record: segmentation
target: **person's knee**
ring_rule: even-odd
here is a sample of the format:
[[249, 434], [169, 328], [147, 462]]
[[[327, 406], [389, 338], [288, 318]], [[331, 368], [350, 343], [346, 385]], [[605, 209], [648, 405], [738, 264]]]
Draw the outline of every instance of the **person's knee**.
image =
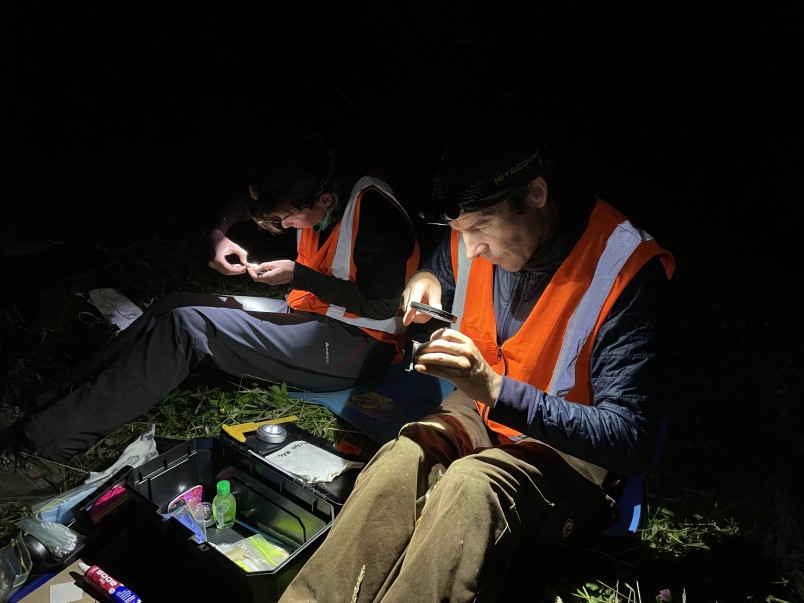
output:
[[439, 439], [448, 440], [454, 450], [456, 456], [464, 456], [479, 448], [487, 447], [491, 445], [486, 429], [475, 410], [442, 404], [429, 415], [417, 422], [405, 425], [401, 432], [412, 437], [421, 439], [420, 434], [438, 434]]
[[189, 333], [194, 335], [204, 330], [206, 321], [196, 309], [192, 307], [180, 307], [169, 310], [159, 321], [171, 324], [177, 336], [184, 333]]
[[209, 323], [202, 314], [192, 307], [182, 307], [172, 309], [157, 319], [156, 325], [153, 331], [152, 345], [163, 346], [172, 346], [176, 350], [183, 350], [183, 354], [191, 364], [196, 364], [203, 358], [211, 354], [208, 335]]
[[404, 436], [400, 436], [396, 439], [385, 443], [375, 454], [358, 476], [358, 480], [364, 480], [376, 472], [388, 476], [398, 473], [406, 473], [417, 466], [422, 456], [422, 449], [416, 441]]
[[426, 472], [422, 478], [421, 469], [423, 456], [421, 447], [414, 441], [405, 437], [400, 437], [383, 445], [358, 475], [353, 492], [350, 498], [354, 498], [356, 493], [363, 495], [372, 493], [385, 492], [389, 503], [405, 497], [400, 494], [409, 494], [416, 498], [426, 477]]
[[486, 506], [489, 500], [498, 497], [497, 489], [493, 486], [494, 480], [488, 469], [486, 462], [474, 456], [469, 456], [454, 461], [439, 481], [438, 487], [442, 489], [442, 494], [447, 495], [451, 500], [459, 501], [461, 505], [473, 506], [478, 505]]

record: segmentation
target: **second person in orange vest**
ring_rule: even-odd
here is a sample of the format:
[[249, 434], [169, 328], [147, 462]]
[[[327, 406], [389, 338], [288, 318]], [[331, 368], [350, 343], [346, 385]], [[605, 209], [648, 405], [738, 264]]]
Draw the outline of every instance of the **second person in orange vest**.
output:
[[[373, 376], [402, 355], [403, 327], [398, 303], [406, 281], [419, 266], [419, 250], [410, 219], [387, 183], [372, 173], [356, 173], [327, 140], [309, 136], [284, 147], [259, 170], [238, 208], [225, 214], [210, 234], [213, 251], [209, 266], [224, 274], [250, 274], [256, 283], [292, 284], [288, 298], [187, 293], [168, 295], [156, 302], [81, 369], [49, 405], [26, 416], [0, 434], [3, 464], [16, 470], [5, 472], [0, 489], [0, 500], [33, 500], [54, 495], [62, 482], [58, 465], [143, 413], [166, 396], [196, 368], [216, 369], [240, 379], [245, 376], [314, 391], [341, 390]], [[273, 232], [292, 227], [297, 231], [298, 255], [294, 258], [256, 264], [248, 258], [247, 251], [227, 236], [229, 225], [248, 219]]]

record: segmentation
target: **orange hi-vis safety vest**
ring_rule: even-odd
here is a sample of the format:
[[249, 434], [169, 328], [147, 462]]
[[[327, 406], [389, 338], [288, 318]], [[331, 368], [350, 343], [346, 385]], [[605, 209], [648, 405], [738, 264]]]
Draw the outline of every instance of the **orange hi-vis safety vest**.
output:
[[[373, 177], [365, 176], [358, 180], [353, 188], [341, 219], [335, 226], [326, 241], [319, 247], [320, 233], [311, 228], [300, 229], [297, 233], [297, 261], [318, 272], [344, 280], [356, 281], [356, 270], [353, 255], [359, 224], [361, 202], [365, 191], [371, 189], [376, 190], [399, 210], [410, 223], [408, 214], [396, 199], [392, 190], [385, 182]], [[396, 316], [386, 319], [370, 319], [348, 312], [344, 307], [329, 303], [309, 292], [295, 289], [288, 294], [287, 304], [295, 310], [323, 314], [344, 323], [356, 326], [374, 338], [395, 345], [399, 355], [403, 345], [403, 333], [402, 316]], [[406, 282], [417, 269], [419, 262], [419, 246], [414, 237], [414, 251], [408, 259], [405, 278]]]
[[[675, 268], [674, 258], [648, 234], [633, 225], [608, 203], [598, 200], [582, 236], [552, 278], [530, 314], [516, 334], [499, 347], [497, 335], [493, 295], [493, 264], [481, 258], [467, 259], [462, 237], [459, 231], [452, 232], [451, 253], [457, 291], [451, 312], [459, 316], [458, 329], [472, 339], [485, 359], [497, 373], [528, 383], [548, 393], [572, 402], [588, 405], [594, 403], [590, 372], [594, 342], [601, 326], [615, 302], [637, 272], [654, 256], [659, 256], [669, 279]], [[521, 433], [487, 418], [489, 407], [476, 401], [478, 410], [489, 428], [513, 441], [525, 438]]]

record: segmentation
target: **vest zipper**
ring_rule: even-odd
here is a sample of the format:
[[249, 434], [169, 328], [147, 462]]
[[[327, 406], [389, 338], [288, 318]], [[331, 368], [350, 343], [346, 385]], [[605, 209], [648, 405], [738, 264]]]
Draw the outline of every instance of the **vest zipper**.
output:
[[504, 355], [500, 344], [497, 344], [497, 359], [498, 361], [502, 360], [504, 365], [504, 371], [503, 376], [508, 376], [508, 364], [507, 359]]

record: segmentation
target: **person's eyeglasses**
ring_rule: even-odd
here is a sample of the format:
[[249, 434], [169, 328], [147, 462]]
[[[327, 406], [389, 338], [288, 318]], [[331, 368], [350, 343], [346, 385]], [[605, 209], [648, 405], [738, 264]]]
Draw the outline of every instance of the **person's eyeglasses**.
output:
[[283, 217], [269, 220], [270, 223], [277, 226], [281, 226], [282, 222], [286, 219], [292, 216], [313, 206], [321, 193], [320, 193], [314, 197], [308, 199], [298, 206], [292, 208], [290, 212]]

